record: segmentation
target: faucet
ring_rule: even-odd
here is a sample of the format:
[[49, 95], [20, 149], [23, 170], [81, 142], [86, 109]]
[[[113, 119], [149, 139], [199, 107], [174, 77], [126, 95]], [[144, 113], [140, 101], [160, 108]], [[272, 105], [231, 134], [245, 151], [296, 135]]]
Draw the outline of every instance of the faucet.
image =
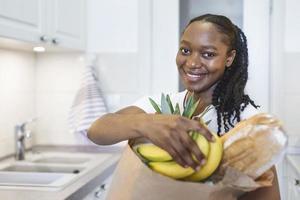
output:
[[25, 138], [29, 138], [31, 135], [31, 131], [26, 129], [26, 126], [30, 123], [34, 121], [36, 119], [31, 119], [27, 121], [22, 123], [15, 126], [15, 149], [16, 151], [15, 156], [16, 160], [24, 160], [25, 158]]

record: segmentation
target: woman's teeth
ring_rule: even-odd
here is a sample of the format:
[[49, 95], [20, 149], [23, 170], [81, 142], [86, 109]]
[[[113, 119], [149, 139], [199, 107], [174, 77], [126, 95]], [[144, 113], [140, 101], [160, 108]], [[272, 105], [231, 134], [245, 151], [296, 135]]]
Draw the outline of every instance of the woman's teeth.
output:
[[187, 76], [194, 78], [198, 78], [202, 76], [199, 74], [195, 75], [197, 74], [193, 74], [187, 73]]

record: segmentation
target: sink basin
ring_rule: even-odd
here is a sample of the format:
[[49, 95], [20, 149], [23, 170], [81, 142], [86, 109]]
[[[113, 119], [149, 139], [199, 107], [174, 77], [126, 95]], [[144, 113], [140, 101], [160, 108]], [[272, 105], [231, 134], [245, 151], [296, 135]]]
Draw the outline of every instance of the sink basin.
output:
[[32, 162], [39, 163], [55, 163], [72, 164], [80, 164], [88, 162], [90, 160], [89, 158], [79, 157], [72, 157], [74, 158], [70, 157], [42, 157], [44, 158], [40, 158], [32, 161]]
[[48, 151], [40, 151], [34, 151], [26, 153], [26, 160], [22, 161], [17, 161], [12, 157], [9, 158], [0, 162], [0, 186], [19, 187], [34, 187], [35, 190], [60, 190], [64, 187], [85, 176], [97, 167], [102, 171], [102, 162], [105, 167], [106, 162], [111, 158], [112, 154], [110, 153], [103, 153], [99, 154], [80, 152]]
[[35, 172], [54, 173], [64, 173], [77, 174], [81, 172], [84, 168], [80, 167], [72, 166], [73, 167], [59, 166], [55, 166], [37, 165], [31, 165], [19, 164], [16, 164], [9, 166], [0, 170], [0, 171], [4, 171], [23, 172]]
[[70, 182], [75, 176], [74, 174], [51, 173], [35, 173], [7, 172], [0, 172], [0, 185], [5, 186], [28, 186], [37, 187], [35, 186], [42, 187], [61, 187]]

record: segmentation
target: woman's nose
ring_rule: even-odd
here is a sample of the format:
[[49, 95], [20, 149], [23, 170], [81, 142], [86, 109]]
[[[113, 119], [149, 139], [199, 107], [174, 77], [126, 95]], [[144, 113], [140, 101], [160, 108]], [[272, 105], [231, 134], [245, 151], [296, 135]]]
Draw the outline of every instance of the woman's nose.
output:
[[197, 54], [195, 53], [193, 54], [192, 54], [188, 57], [187, 62], [187, 66], [189, 67], [196, 68], [201, 66], [201, 60]]

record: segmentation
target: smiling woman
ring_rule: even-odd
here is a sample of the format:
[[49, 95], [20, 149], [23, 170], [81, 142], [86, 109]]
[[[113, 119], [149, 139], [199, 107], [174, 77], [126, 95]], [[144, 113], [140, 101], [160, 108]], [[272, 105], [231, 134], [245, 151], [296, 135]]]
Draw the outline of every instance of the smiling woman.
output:
[[[247, 80], [248, 57], [246, 37], [242, 31], [227, 18], [223, 16], [213, 15], [208, 14], [192, 19], [184, 31], [180, 43], [180, 47], [177, 56], [176, 61], [181, 78], [184, 85], [188, 91], [192, 91], [197, 97], [206, 100], [206, 105], [211, 103], [216, 107], [218, 122], [218, 133], [221, 133], [221, 117], [223, 120], [223, 125], [226, 133], [233, 125], [232, 118], [240, 122], [240, 112], [244, 110], [246, 106], [250, 103], [253, 107], [258, 108], [248, 96], [244, 94], [244, 90]], [[204, 111], [199, 108], [198, 113]]]
[[[248, 76], [248, 53], [246, 37], [242, 31], [230, 21], [226, 16], [207, 14], [195, 18], [191, 20], [183, 32], [180, 42], [180, 46], [177, 54], [176, 61], [179, 73], [186, 90], [182, 92], [170, 95], [171, 101], [178, 105], [181, 109], [186, 106], [185, 100], [192, 95], [200, 102], [197, 106], [192, 117], [195, 119], [204, 112], [207, 107], [214, 107], [202, 116], [205, 121], [210, 121], [208, 127], [194, 120], [178, 115], [156, 114], [147, 97], [141, 99], [132, 105], [114, 113], [107, 114], [98, 119], [93, 123], [88, 132], [88, 137], [97, 144], [112, 144], [125, 140], [138, 138], [142, 137], [147, 139], [154, 144], [168, 152], [177, 163], [184, 167], [192, 167], [196, 172], [203, 163], [205, 158], [195, 142], [188, 134], [189, 131], [194, 130], [200, 133], [210, 141], [212, 141], [212, 136], [210, 131], [216, 132], [220, 135], [226, 134], [237, 123], [258, 113], [257, 106], [244, 91]], [[277, 182], [274, 182], [272, 189], [272, 195], [279, 196]], [[266, 191], [262, 198], [267, 199], [270, 197]], [[153, 99], [157, 100], [154, 96]]]

